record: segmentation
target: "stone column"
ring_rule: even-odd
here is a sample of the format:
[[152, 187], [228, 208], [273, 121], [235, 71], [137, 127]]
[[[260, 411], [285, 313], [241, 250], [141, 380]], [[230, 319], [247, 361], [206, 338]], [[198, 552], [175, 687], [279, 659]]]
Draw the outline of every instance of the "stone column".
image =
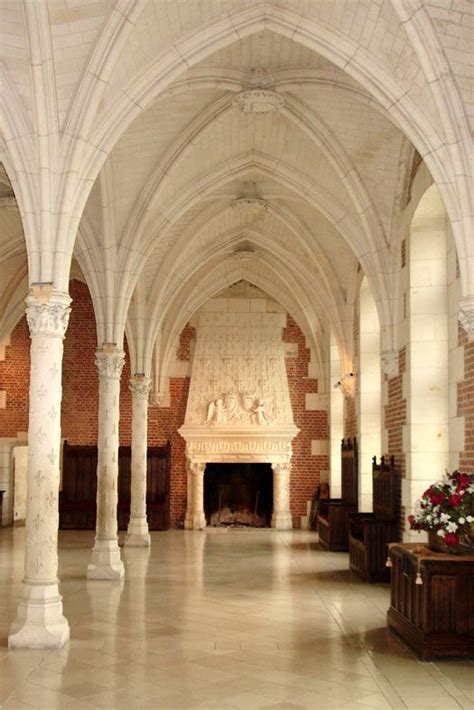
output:
[[284, 463], [276, 463], [272, 464], [273, 476], [273, 512], [271, 526], [275, 528], [284, 530], [288, 529], [292, 529], [292, 518], [289, 507], [289, 488], [290, 464]]
[[191, 470], [191, 465], [190, 461], [187, 461], [187, 502], [184, 526], [185, 530], [193, 530], [193, 482]]
[[64, 335], [68, 324], [71, 300], [66, 293], [54, 293], [50, 285], [35, 285], [27, 299], [26, 315], [30, 331], [31, 347], [29, 410], [25, 572], [21, 599], [18, 606], [17, 617], [12, 626], [8, 642], [9, 647], [22, 648], [61, 648], [69, 639], [69, 625], [63, 614], [62, 601], [58, 587], [58, 555], [57, 551], [58, 527], [59, 458], [60, 446], [61, 377]]
[[206, 463], [191, 462], [189, 465], [188, 482], [188, 495], [191, 490], [190, 502], [188, 497], [188, 505], [191, 504], [191, 514], [188, 519], [190, 526], [188, 529], [199, 530], [206, 528], [206, 521], [204, 511], [204, 474]]
[[146, 514], [147, 474], [147, 435], [148, 399], [151, 383], [151, 379], [142, 375], [135, 375], [130, 381], [129, 389], [132, 393], [132, 435], [131, 458], [131, 514], [124, 545], [134, 547], [145, 547], [150, 545], [150, 538]]
[[120, 378], [124, 362], [124, 352], [109, 344], [104, 349], [96, 351], [96, 363], [99, 373], [99, 406], [98, 439], [97, 498], [97, 513], [95, 542], [87, 572], [88, 579], [121, 579], [125, 573], [118, 545], [117, 529], [119, 417]]

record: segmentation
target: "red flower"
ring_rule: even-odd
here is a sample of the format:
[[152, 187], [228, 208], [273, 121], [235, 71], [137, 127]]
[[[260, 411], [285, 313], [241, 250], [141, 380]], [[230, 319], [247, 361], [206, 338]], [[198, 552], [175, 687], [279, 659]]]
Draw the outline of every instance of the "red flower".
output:
[[437, 493], [433, 492], [428, 495], [433, 506], [435, 506], [443, 503], [445, 499], [445, 494], [441, 492]]
[[463, 473], [462, 473], [458, 475], [457, 491], [465, 490], [470, 484], [470, 478], [469, 474]]
[[449, 499], [449, 502], [451, 506], [455, 507], [459, 506], [462, 502], [462, 499], [460, 495], [456, 494], [452, 494]]
[[446, 533], [446, 534], [443, 539], [444, 539], [445, 544], [449, 546], [454, 546], [459, 544], [459, 538], [458, 534], [450, 532], [451, 533]]
[[410, 526], [412, 526], [415, 520], [414, 515], [409, 515], [407, 519]]

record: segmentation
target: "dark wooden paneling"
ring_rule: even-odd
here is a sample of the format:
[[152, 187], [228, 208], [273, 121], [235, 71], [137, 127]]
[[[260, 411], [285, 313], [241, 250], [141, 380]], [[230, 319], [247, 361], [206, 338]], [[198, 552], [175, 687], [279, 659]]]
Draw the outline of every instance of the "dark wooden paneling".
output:
[[[97, 467], [97, 446], [69, 446], [66, 441], [64, 446], [63, 461], [63, 484], [59, 499], [60, 529], [95, 529], [96, 517]], [[169, 443], [164, 447], [149, 447], [147, 453], [147, 517], [150, 530], [163, 530], [169, 528], [169, 501], [171, 448]], [[117, 513], [119, 530], [127, 529], [130, 513], [131, 447], [119, 447], [118, 509]]]
[[356, 438], [352, 439], [342, 440], [341, 447], [341, 460], [342, 478], [341, 499], [330, 499], [319, 502], [317, 521], [317, 528], [321, 545], [333, 551], [344, 551], [348, 549], [349, 515], [357, 511], [358, 491], [358, 455]]

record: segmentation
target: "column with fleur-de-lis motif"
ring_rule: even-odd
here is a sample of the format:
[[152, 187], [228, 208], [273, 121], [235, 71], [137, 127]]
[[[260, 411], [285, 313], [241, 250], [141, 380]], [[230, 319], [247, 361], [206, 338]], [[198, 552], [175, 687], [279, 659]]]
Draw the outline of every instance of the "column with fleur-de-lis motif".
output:
[[58, 586], [58, 513], [61, 389], [63, 341], [69, 318], [71, 298], [66, 294], [53, 291], [51, 284], [35, 284], [26, 300], [26, 314], [30, 332], [31, 346], [29, 409], [25, 576], [16, 619], [12, 626], [8, 641], [8, 646], [19, 648], [61, 648], [69, 639], [69, 625], [63, 614], [62, 601]]
[[273, 528], [284, 530], [293, 528], [292, 519], [289, 504], [289, 482], [291, 467], [290, 463], [272, 463], [273, 477], [273, 511], [271, 524]]
[[96, 352], [96, 364], [99, 374], [99, 406], [98, 439], [97, 496], [96, 538], [87, 572], [88, 579], [121, 579], [125, 573], [118, 543], [117, 528], [119, 423], [120, 378], [125, 359], [124, 351], [117, 348], [112, 344], [104, 344], [104, 348]]
[[132, 431], [131, 454], [131, 510], [130, 519], [125, 540], [125, 546], [141, 547], [150, 545], [150, 538], [146, 513], [147, 473], [147, 439], [148, 417], [148, 400], [151, 384], [151, 379], [142, 374], [135, 374], [130, 381], [129, 388], [132, 394]]

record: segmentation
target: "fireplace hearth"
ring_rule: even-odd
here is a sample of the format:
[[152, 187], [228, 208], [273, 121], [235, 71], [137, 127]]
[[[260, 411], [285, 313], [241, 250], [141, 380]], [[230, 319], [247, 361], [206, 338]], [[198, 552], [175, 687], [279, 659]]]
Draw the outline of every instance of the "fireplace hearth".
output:
[[207, 525], [218, 527], [269, 527], [271, 523], [273, 504], [273, 474], [271, 465], [263, 463], [209, 463], [206, 467], [204, 477], [204, 507]]

